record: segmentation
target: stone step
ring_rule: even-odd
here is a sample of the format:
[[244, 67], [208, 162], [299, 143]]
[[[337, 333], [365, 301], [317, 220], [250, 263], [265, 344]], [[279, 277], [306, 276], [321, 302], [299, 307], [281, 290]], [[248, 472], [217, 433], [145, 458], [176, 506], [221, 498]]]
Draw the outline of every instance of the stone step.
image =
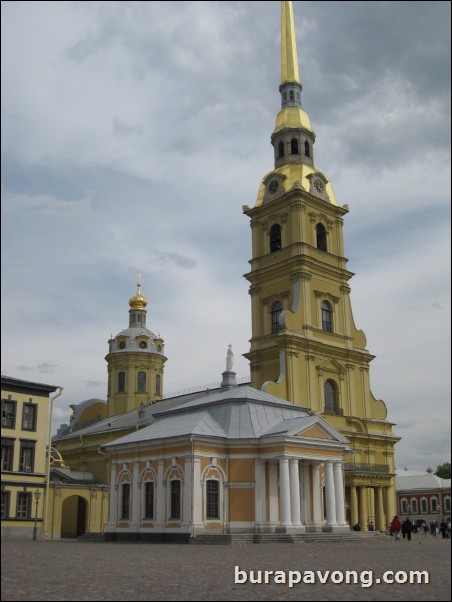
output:
[[190, 539], [190, 544], [215, 545], [236, 545], [259, 544], [269, 544], [282, 543], [286, 544], [307, 543], [316, 543], [338, 541], [336, 542], [353, 541], [364, 541], [387, 538], [387, 534], [376, 532], [343, 532], [339, 533], [302, 533], [298, 534], [276, 533], [242, 533], [220, 534], [201, 534]]

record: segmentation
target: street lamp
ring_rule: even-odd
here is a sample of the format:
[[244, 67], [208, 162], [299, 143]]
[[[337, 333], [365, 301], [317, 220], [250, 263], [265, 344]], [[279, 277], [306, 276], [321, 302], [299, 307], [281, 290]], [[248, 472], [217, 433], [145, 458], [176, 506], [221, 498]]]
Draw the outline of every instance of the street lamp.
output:
[[38, 506], [39, 500], [41, 496], [41, 492], [37, 489], [34, 493], [35, 501], [36, 505], [35, 512], [35, 520], [33, 532], [33, 541], [37, 541], [37, 531], [38, 511]]

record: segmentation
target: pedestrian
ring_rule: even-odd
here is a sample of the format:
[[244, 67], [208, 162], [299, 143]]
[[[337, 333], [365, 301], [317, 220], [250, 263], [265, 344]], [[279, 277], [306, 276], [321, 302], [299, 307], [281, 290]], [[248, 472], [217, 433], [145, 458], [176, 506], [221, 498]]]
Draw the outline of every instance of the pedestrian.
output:
[[429, 528], [426, 522], [424, 520], [422, 527], [423, 525], [424, 536], [426, 537], [428, 536]]
[[407, 518], [404, 525], [405, 529], [406, 536], [408, 541], [411, 541], [411, 537], [413, 529], [413, 525], [412, 521], [408, 518]]
[[391, 533], [395, 536], [394, 541], [396, 541], [400, 540], [400, 533], [402, 529], [402, 525], [397, 515], [395, 515], [391, 523], [390, 529]]

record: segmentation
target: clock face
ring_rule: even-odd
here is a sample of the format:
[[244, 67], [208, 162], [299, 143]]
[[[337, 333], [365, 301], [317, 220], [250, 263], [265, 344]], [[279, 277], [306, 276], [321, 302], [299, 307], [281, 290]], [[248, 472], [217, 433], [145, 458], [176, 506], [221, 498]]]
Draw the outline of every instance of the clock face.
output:
[[275, 194], [279, 188], [279, 182], [276, 180], [272, 180], [269, 185], [268, 188], [268, 189], [271, 194]]
[[313, 184], [313, 187], [316, 192], [321, 193], [324, 191], [324, 185], [322, 181], [318, 179], [316, 179]]

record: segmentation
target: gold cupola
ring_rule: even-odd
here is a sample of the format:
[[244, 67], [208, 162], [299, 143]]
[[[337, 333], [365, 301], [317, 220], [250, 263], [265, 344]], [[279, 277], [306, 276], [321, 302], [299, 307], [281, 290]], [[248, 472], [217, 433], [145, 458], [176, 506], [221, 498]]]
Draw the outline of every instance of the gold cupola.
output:
[[138, 276], [137, 290], [136, 294], [129, 299], [129, 305], [132, 310], [144, 310], [148, 303], [147, 299], [141, 294], [141, 274], [139, 271]]

